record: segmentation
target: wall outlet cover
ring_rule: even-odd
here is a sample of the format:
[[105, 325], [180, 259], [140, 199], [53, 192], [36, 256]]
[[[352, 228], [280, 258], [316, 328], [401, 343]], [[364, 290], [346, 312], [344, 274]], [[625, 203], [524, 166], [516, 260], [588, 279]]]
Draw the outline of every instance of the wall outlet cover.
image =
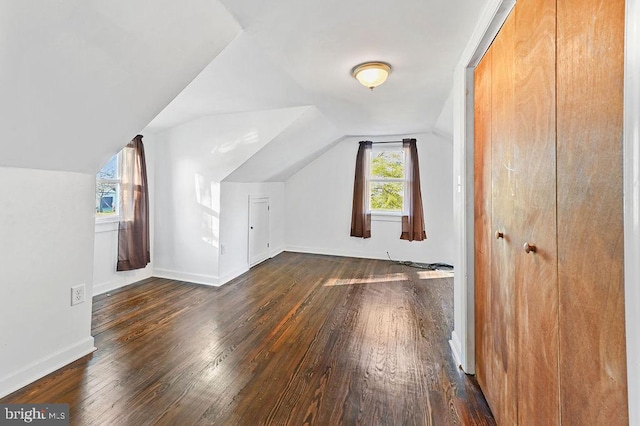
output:
[[85, 286], [86, 285], [82, 284], [81, 285], [75, 286], [71, 288], [71, 306], [76, 305], [85, 301]]

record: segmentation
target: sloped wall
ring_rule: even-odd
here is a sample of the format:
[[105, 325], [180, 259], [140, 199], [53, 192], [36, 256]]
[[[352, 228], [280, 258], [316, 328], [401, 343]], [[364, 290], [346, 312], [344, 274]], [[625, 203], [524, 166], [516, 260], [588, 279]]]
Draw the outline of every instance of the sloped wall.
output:
[[94, 202], [95, 174], [100, 166], [137, 134], [240, 32], [240, 27], [224, 6], [214, 0], [194, 0], [186, 4], [169, 0], [115, 1], [71, 0], [61, 2], [0, 0], [0, 161], [0, 272], [0, 298], [3, 303], [0, 316], [0, 397], [89, 352], [94, 346], [90, 333], [91, 301], [70, 307], [71, 287], [84, 282], [88, 298], [92, 293], [92, 273], [94, 242]]
[[158, 147], [156, 160], [155, 247], [155, 261], [154, 274], [158, 276], [212, 285], [220, 285], [219, 257], [221, 204], [220, 199], [220, 183], [229, 174], [273, 139], [304, 113], [306, 106], [282, 109], [233, 114], [217, 115], [198, 119], [158, 135]]
[[62, 2], [0, 0], [0, 62], [2, 66], [0, 77], [0, 166], [96, 173], [99, 167], [138, 133], [240, 32], [240, 27], [224, 6], [214, 0], [196, 0], [185, 3], [166, 0], [156, 1], [146, 0], [133, 2], [124, 0], [104, 1], [67, 0]]

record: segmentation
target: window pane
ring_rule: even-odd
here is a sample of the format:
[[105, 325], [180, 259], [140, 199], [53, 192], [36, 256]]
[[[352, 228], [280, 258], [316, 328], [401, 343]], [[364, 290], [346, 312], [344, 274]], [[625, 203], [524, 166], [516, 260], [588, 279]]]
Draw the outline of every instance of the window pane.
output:
[[372, 153], [372, 159], [371, 176], [379, 178], [403, 178], [404, 160], [403, 152], [398, 151], [381, 151]]
[[96, 175], [96, 217], [116, 217], [119, 213], [119, 197], [120, 187], [119, 154], [116, 154], [108, 161]]
[[371, 210], [376, 210], [393, 211], [402, 212], [403, 200], [404, 191], [402, 182], [371, 182], [370, 191], [371, 189]]
[[118, 170], [118, 155], [116, 154], [109, 160], [97, 174], [96, 177], [98, 179], [119, 179]]
[[96, 213], [98, 217], [114, 216], [118, 214], [119, 184], [115, 183], [111, 183], [97, 182], [96, 187]]

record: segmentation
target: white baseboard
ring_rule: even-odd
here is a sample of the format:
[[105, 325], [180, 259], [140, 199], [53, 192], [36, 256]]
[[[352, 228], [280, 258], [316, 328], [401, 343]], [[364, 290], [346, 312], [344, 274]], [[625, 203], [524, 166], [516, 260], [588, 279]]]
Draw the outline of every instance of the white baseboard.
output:
[[278, 255], [285, 251], [285, 246], [280, 246], [270, 251], [270, 258], [276, 257]]
[[[237, 268], [231, 272], [225, 274], [219, 277], [219, 285], [223, 285], [243, 274], [249, 271], [250, 268], [248, 264], [244, 264], [243, 266]], [[285, 247], [282, 246], [270, 251], [269, 258], [275, 257], [285, 251]]]
[[96, 350], [93, 337], [90, 336], [74, 344], [68, 346], [46, 357], [36, 361], [30, 364], [18, 371], [0, 379], [0, 398], [18, 390], [27, 385], [47, 375]]
[[99, 295], [120, 288], [124, 286], [121, 280], [113, 280], [98, 284], [94, 284], [93, 289], [93, 296]]
[[154, 276], [153, 269], [148, 266], [146, 268], [132, 271], [116, 272], [117, 278], [108, 281], [93, 285], [93, 296], [99, 295], [111, 291], [118, 289]]
[[379, 255], [371, 254], [371, 253], [354, 250], [335, 249], [299, 246], [287, 246], [285, 251], [304, 253], [336, 256], [360, 258], [373, 259], [388, 260], [385, 252]]
[[451, 334], [451, 340], [449, 340], [449, 344], [451, 348], [453, 357], [456, 364], [459, 368], [462, 368], [461, 347], [460, 340], [455, 330]]
[[[383, 252], [375, 251], [348, 250], [332, 248], [313, 247], [290, 245], [285, 248], [285, 251], [301, 253], [315, 254], [366, 259], [389, 260], [389, 257], [386, 251]], [[442, 259], [438, 260], [429, 259], [401, 258], [397, 258], [393, 261], [404, 261], [408, 260], [417, 263], [429, 264], [432, 263], [442, 263]], [[447, 261], [444, 263], [451, 263]]]
[[242, 267], [238, 268], [237, 268], [233, 271], [224, 275], [219, 278], [219, 285], [223, 285], [227, 283], [237, 277], [243, 274], [249, 270], [249, 269], [248, 265], [243, 265]]
[[188, 273], [164, 269], [158, 268], [154, 268], [153, 276], [161, 278], [169, 279], [211, 286], [220, 286], [220, 280], [218, 276], [199, 274]]

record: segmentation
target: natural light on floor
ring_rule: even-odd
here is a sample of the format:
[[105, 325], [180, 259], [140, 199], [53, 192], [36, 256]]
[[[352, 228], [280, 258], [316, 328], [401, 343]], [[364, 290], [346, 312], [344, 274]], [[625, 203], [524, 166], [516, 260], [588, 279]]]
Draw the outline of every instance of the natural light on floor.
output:
[[[409, 275], [406, 273], [394, 273], [392, 274], [376, 275], [360, 278], [330, 278], [324, 283], [324, 287], [350, 285], [383, 283], [390, 282], [405, 281], [409, 279]], [[437, 278], [454, 277], [452, 272], [434, 270], [420, 270], [416, 272], [418, 279], [430, 279]]]
[[330, 278], [325, 282], [324, 286], [336, 286], [347, 285], [364, 284], [379, 283], [399, 281], [404, 281], [409, 279], [406, 273], [396, 273], [392, 274], [377, 275], [361, 278], [348, 278], [344, 279], [338, 278]]
[[423, 271], [418, 271], [417, 274], [419, 279], [427, 279], [442, 278], [453, 277], [454, 276], [453, 272], [449, 271], [431, 270], [421, 270]]

